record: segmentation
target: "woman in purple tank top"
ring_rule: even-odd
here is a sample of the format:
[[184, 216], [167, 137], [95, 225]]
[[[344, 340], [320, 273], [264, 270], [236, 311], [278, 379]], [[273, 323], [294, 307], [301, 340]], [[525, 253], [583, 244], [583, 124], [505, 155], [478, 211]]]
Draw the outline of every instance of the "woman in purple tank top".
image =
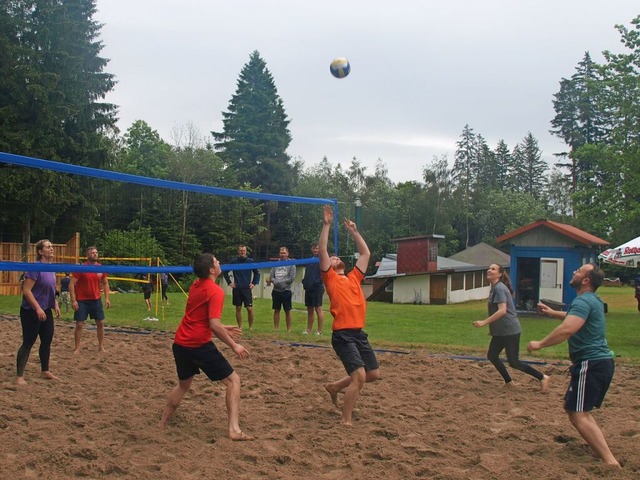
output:
[[[17, 375], [16, 384], [21, 385], [27, 384], [24, 378], [24, 371], [32, 348], [37, 338], [40, 337], [39, 354], [43, 379], [58, 379], [49, 370], [50, 349], [54, 333], [53, 309], [58, 317], [60, 316], [60, 310], [56, 298], [56, 281], [54, 272], [47, 272], [31, 271], [26, 273], [22, 286], [23, 297], [20, 312], [20, 317], [23, 334], [23, 342], [17, 353]], [[52, 243], [47, 238], [36, 243], [37, 263], [51, 263], [54, 255], [54, 249]]]

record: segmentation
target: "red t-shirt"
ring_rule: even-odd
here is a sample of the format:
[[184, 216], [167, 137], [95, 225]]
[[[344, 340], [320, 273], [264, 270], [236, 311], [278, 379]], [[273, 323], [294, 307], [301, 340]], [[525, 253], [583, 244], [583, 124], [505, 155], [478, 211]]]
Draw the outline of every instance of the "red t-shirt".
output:
[[174, 343], [185, 347], [194, 348], [200, 347], [211, 341], [212, 337], [212, 331], [209, 324], [209, 320], [213, 318], [221, 319], [223, 305], [225, 296], [222, 288], [209, 278], [204, 279], [197, 279], [190, 288], [184, 315], [175, 334]]
[[334, 319], [332, 326], [332, 330], [352, 329], [362, 329], [365, 327], [366, 310], [366, 300], [361, 287], [361, 283], [365, 276], [358, 268], [354, 268], [348, 275], [338, 275], [333, 268], [329, 268], [329, 270], [321, 273], [330, 301], [330, 311]]
[[[75, 286], [76, 301], [91, 300], [97, 300], [101, 298], [100, 285], [104, 278], [107, 278], [106, 273], [88, 272], [78, 272], [73, 273], [73, 277], [77, 279]], [[82, 264], [85, 265], [90, 265], [89, 261]], [[96, 263], [93, 265], [100, 265], [100, 263]]]

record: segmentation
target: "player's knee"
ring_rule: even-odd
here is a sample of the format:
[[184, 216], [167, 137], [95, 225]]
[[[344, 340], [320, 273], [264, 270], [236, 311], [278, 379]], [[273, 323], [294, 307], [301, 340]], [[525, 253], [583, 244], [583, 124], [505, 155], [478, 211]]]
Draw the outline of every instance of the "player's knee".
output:
[[241, 385], [241, 380], [238, 374], [234, 371], [227, 377], [223, 380], [223, 382], [228, 388], [232, 388], [239, 389]]
[[377, 369], [366, 372], [366, 382], [371, 382], [376, 381], [381, 379], [380, 369]]

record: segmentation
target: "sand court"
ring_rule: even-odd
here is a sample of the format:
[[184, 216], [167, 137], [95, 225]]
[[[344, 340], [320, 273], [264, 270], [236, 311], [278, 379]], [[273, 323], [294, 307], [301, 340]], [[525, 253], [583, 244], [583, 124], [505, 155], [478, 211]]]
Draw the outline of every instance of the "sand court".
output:
[[380, 479], [433, 478], [439, 479], [590, 478], [639, 479], [640, 475], [640, 366], [619, 364], [603, 409], [594, 413], [615, 456], [625, 465], [619, 471], [602, 465], [571, 426], [562, 408], [568, 361], [538, 366], [553, 378], [548, 395], [539, 394], [539, 382], [517, 371], [513, 375], [517, 389], [501, 388], [501, 379], [489, 362], [412, 350], [407, 355], [390, 350], [378, 353], [383, 380], [365, 386], [354, 415], [354, 427], [340, 426], [340, 414], [322, 385], [343, 375], [342, 365], [330, 348], [312, 348], [250, 337], [241, 340], [252, 356], [243, 362], [235, 358], [227, 347], [217, 343], [242, 378], [241, 427], [258, 439], [252, 442], [232, 442], [227, 437], [223, 387], [198, 374], [176, 415], [164, 431], [157, 426], [167, 395], [176, 380], [171, 350], [173, 334], [129, 332], [123, 328], [106, 332], [106, 353], [98, 354], [95, 332], [84, 332], [82, 355], [73, 355], [73, 325], [57, 321], [50, 368], [61, 381], [41, 380], [36, 341], [25, 372], [26, 386], [15, 387], [15, 355], [22, 337], [18, 316], [4, 315], [0, 317], [0, 478], [92, 478], [161, 479], [222, 477], [231, 479], [364, 478]]

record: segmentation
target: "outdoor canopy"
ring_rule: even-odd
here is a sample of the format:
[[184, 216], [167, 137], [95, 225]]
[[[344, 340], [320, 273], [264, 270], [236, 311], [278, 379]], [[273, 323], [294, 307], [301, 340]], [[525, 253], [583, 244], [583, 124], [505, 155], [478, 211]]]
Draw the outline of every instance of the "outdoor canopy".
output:
[[618, 247], [608, 249], [601, 253], [599, 256], [604, 262], [615, 265], [632, 268], [640, 268], [640, 237], [638, 237]]

